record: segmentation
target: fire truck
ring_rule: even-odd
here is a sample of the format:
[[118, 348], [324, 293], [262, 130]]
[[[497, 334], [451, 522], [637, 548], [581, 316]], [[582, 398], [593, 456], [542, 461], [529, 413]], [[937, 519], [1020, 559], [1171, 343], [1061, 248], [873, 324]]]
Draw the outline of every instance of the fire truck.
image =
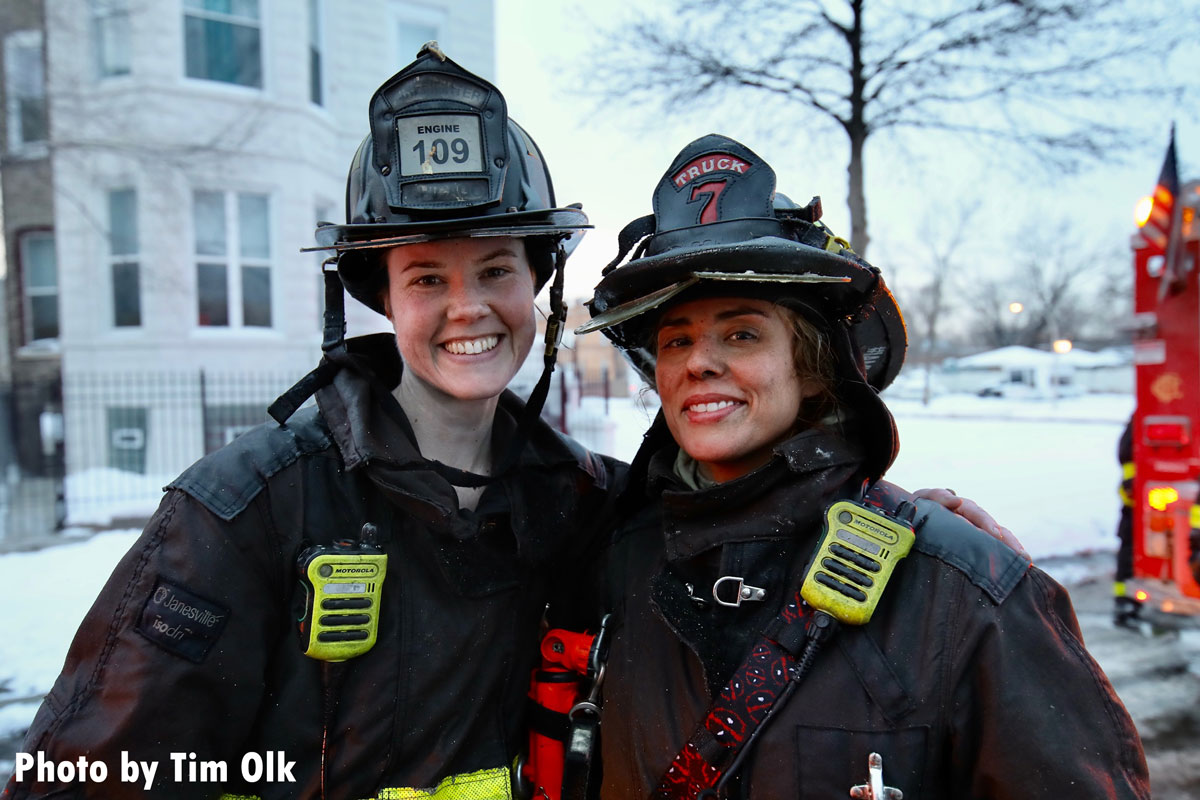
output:
[[[1154, 198], [1144, 198], [1137, 215], [1140, 231], [1132, 236], [1134, 276], [1134, 359], [1136, 375], [1136, 407], [1133, 423], [1134, 484], [1133, 489], [1133, 579], [1126, 582], [1128, 594], [1141, 602], [1142, 617], [1173, 627], [1200, 626], [1200, 588], [1192, 563], [1191, 531], [1200, 527], [1200, 271], [1200, 225], [1195, 217], [1200, 206], [1200, 180], [1181, 185], [1173, 198], [1164, 196], [1161, 184]], [[1158, 223], [1172, 235], [1157, 239], [1148, 232], [1156, 202], [1169, 209], [1169, 218]]]

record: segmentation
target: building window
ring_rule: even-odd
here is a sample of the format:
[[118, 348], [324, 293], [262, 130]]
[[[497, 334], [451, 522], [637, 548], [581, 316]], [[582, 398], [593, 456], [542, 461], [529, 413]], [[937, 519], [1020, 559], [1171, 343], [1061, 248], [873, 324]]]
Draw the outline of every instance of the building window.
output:
[[52, 231], [25, 232], [19, 236], [19, 249], [24, 297], [24, 314], [26, 343], [44, 340], [56, 340], [59, 336], [59, 318], [56, 257], [54, 235]]
[[322, 40], [322, 29], [321, 22], [322, 0], [308, 0], [309, 24], [309, 63], [310, 101], [317, 106], [323, 105]]
[[96, 63], [97, 75], [102, 78], [129, 74], [131, 70], [130, 53], [130, 15], [128, 0], [91, 0], [92, 28], [93, 47]]
[[446, 42], [440, 41], [445, 22], [445, 13], [440, 10], [403, 2], [393, 3], [394, 15], [394, 25], [399, 63], [406, 64], [415, 58], [422, 45], [430, 41], [439, 40], [444, 50]]
[[40, 31], [20, 31], [11, 34], [5, 38], [4, 65], [10, 152], [20, 152], [32, 145], [45, 143], [49, 137], [43, 54], [43, 39]]
[[139, 246], [136, 191], [132, 189], [123, 189], [108, 192], [109, 220], [109, 259], [112, 287], [113, 319], [115, 327], [136, 327], [141, 325]]
[[197, 274], [198, 320], [200, 326], [223, 327], [272, 327], [269, 203], [267, 195], [228, 192], [196, 191], [193, 196]]
[[187, 77], [217, 81], [258, 88], [262, 86], [260, 18], [258, 0], [184, 0], [184, 16]]

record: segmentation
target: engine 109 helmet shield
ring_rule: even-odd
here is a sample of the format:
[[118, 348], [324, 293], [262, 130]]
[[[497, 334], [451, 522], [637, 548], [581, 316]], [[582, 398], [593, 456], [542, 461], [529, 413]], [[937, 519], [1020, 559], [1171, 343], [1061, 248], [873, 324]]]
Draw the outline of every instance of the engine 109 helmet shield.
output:
[[445, 56], [433, 42], [423, 46], [415, 61], [384, 82], [372, 97], [369, 107], [370, 129], [352, 160], [346, 184], [346, 223], [318, 225], [314, 250], [331, 249], [340, 252], [337, 269], [346, 290], [369, 307], [383, 313], [379, 295], [387, 280], [381, 254], [389, 247], [452, 237], [513, 237], [525, 239], [539, 289], [553, 274], [557, 251], [570, 254], [581, 232], [591, 227], [579, 205], [557, 207], [549, 171], [542, 154], [528, 133], [507, 116], [505, 99], [498, 89]]
[[496, 88], [453, 63], [428, 52], [379, 88], [370, 102], [371, 136], [378, 170], [382, 178], [389, 207], [414, 211], [442, 209], [464, 209], [499, 204], [509, 157], [506, 139], [507, 112], [504, 98]]

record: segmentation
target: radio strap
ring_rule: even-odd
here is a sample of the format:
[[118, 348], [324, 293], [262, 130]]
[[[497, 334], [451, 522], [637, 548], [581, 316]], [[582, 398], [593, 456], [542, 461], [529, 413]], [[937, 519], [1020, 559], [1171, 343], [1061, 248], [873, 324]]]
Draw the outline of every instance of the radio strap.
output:
[[[746, 659], [733, 673], [725, 687], [715, 699], [692, 736], [676, 756], [651, 795], [652, 800], [703, 800], [716, 797], [723, 784], [735, 774], [754, 741], [808, 673], [820, 647], [833, 636], [840, 624], [833, 616], [810, 606], [802, 599], [798, 583], [781, 612], [766, 628]], [[887, 481], [878, 481], [865, 491], [863, 502], [888, 513], [912, 496]]]

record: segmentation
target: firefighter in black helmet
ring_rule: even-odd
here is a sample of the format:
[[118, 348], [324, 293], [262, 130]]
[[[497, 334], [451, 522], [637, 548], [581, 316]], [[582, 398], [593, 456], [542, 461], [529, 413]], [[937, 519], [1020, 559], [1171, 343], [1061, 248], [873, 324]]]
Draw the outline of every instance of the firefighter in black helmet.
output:
[[[536, 392], [528, 405], [504, 389], [534, 343], [534, 292], [552, 283], [543, 396], [561, 319], [561, 272], [574, 236], [589, 226], [580, 208], [556, 204], [548, 170], [534, 141], [510, 118], [499, 90], [426, 45], [415, 61], [379, 87], [370, 104], [370, 131], [352, 162], [347, 187], [347, 222], [318, 229], [318, 243], [335, 251], [328, 277], [323, 363], [271, 408], [276, 418], [194, 465], [170, 485], [161, 507], [107, 584], [76, 636], [62, 674], [35, 719], [23, 749], [59, 763], [83, 757], [108, 763], [110, 777], [102, 783], [72, 783], [31, 773], [9, 783], [5, 797], [322, 798], [408, 797], [510, 798], [513, 764], [524, 743], [523, 712], [540, 620], [571, 548], [585, 545], [615, 468], [540, 422]], [[395, 333], [345, 340], [341, 287], [392, 320]], [[124, 782], [118, 769], [128, 760], [158, 766], [155, 774]], [[225, 764], [200, 781], [187, 765]], [[270, 760], [270, 770], [247, 772], [257, 758]]]
[[655, 384], [663, 407], [633, 463], [622, 510], [628, 517], [613, 536], [606, 561], [613, 634], [604, 682], [603, 797], [677, 798], [975, 798], [1150, 797], [1147, 771], [1136, 731], [1108, 681], [1086, 651], [1066, 592], [1021, 554], [985, 536], [945, 510], [881, 481], [899, 446], [891, 415], [878, 394], [898, 372], [906, 345], [901, 315], [879, 272], [821, 225], [818, 200], [800, 209], [775, 193], [775, 173], [760, 156], [725, 136], [709, 135], [686, 145], [656, 186], [652, 214], [626, 226], [620, 253], [595, 289], [588, 329], [602, 329]]

